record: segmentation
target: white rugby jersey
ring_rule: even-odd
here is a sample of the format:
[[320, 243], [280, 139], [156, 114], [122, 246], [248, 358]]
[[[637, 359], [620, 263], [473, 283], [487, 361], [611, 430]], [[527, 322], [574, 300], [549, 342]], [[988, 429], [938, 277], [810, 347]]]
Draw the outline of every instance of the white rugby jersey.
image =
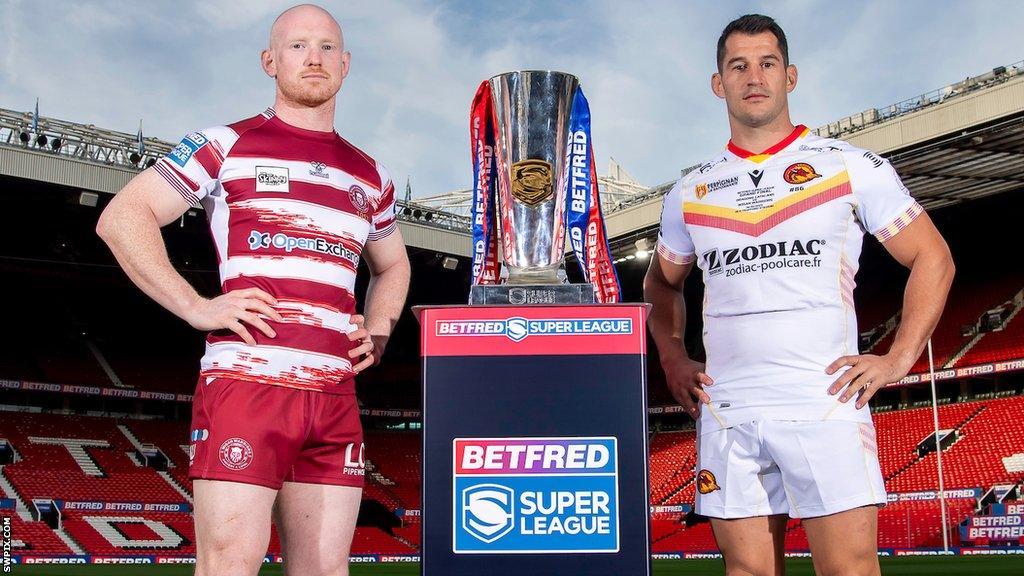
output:
[[253, 118], [188, 134], [176, 148], [153, 166], [190, 204], [205, 207], [217, 254], [223, 292], [256, 287], [276, 297], [283, 324], [265, 318], [278, 335], [272, 339], [256, 329], [249, 329], [257, 344], [251, 347], [229, 329], [210, 333], [201, 363], [201, 377], [238, 379], [338, 394], [354, 394], [352, 363], [347, 352], [359, 343], [348, 340], [347, 333], [356, 328], [348, 321], [355, 310], [354, 286], [361, 252], [366, 242], [381, 239], [396, 230], [394, 187], [385, 168], [333, 132], [312, 131], [288, 125], [269, 110]]
[[706, 371], [716, 383], [707, 390], [713, 402], [703, 408], [698, 429], [702, 434], [753, 419], [797, 420], [834, 419], [870, 422], [869, 409], [856, 410], [852, 400], [844, 405], [826, 391], [839, 375], [826, 375], [825, 368], [842, 355], [858, 354], [858, 334], [853, 295], [864, 231], [870, 232], [884, 242], [898, 233], [923, 211], [886, 160], [842, 141], [819, 137], [800, 125], [787, 138], [759, 155], [730, 144], [724, 153], [687, 174], [666, 196], [657, 251], [666, 260], [679, 264], [696, 261], [705, 281], [703, 337], [707, 354]]

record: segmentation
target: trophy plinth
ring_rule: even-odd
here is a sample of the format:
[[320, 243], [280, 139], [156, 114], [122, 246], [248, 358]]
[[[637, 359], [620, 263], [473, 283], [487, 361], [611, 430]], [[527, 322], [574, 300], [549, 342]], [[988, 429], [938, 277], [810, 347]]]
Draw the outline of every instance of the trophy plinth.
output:
[[499, 285], [475, 285], [470, 288], [469, 305], [534, 305], [557, 304], [595, 304], [595, 296], [592, 284], [501, 284]]

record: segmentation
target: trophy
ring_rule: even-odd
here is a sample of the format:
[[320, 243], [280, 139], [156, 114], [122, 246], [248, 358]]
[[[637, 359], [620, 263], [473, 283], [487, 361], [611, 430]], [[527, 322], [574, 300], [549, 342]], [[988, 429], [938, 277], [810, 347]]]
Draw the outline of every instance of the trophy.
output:
[[489, 80], [493, 121], [493, 166], [497, 173], [496, 216], [500, 238], [498, 244], [508, 276], [505, 284], [474, 284], [470, 291], [470, 304], [592, 304], [596, 300], [592, 284], [570, 284], [562, 282], [566, 225], [567, 146], [570, 135], [570, 118], [579, 81], [573, 74], [549, 71], [520, 71], [498, 75]]

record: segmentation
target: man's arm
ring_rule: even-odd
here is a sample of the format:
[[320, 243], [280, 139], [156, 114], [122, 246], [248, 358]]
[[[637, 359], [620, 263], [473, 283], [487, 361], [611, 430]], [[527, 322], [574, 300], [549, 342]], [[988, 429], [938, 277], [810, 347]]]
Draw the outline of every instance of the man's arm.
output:
[[410, 265], [401, 231], [397, 228], [383, 239], [368, 242], [364, 250], [364, 255], [371, 274], [364, 305], [365, 327], [370, 337], [372, 346], [362, 352], [372, 357], [373, 364], [379, 362], [391, 333], [402, 312], [407, 296], [410, 278]]
[[704, 372], [704, 365], [689, 358], [683, 343], [685, 330], [686, 312], [682, 286], [694, 265], [692, 261], [681, 265], [670, 262], [655, 252], [644, 280], [644, 300], [652, 305], [647, 324], [659, 352], [662, 367], [665, 372], [668, 386], [674, 398], [695, 418], [700, 414], [699, 403], [710, 403], [710, 397], [701, 387], [713, 385], [712, 379]]
[[923, 213], [901, 232], [882, 245], [899, 262], [911, 270], [904, 294], [902, 319], [891, 348], [884, 356], [868, 355], [853, 355], [839, 358], [826, 369], [827, 374], [833, 374], [845, 365], [850, 367], [829, 389], [829, 393], [834, 395], [846, 388], [839, 401], [846, 402], [858, 393], [857, 409], [862, 408], [879, 388], [902, 379], [920, 356], [939, 320], [954, 276], [955, 268], [948, 246], [926, 213]]
[[101, 215], [97, 225], [97, 233], [105, 241], [128, 276], [143, 292], [167, 309], [199, 330], [231, 329], [250, 345], [256, 343], [242, 323], [248, 324], [275, 338], [275, 333], [257, 313], [281, 322], [281, 316], [270, 307], [276, 303], [272, 296], [259, 289], [234, 291], [210, 300], [202, 297], [171, 265], [159, 228], [176, 220], [189, 208], [188, 203], [152, 168], [148, 168], [130, 181], [111, 201]]

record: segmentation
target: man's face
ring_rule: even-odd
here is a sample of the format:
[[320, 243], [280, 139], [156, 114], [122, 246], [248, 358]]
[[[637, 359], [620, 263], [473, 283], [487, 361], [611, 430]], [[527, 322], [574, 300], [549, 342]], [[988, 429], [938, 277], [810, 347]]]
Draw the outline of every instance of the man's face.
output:
[[787, 94], [795, 88], [797, 77], [796, 66], [786, 66], [776, 38], [770, 31], [754, 35], [734, 33], [727, 38], [721, 71], [712, 77], [712, 87], [715, 94], [725, 100], [730, 115], [744, 125], [751, 127], [767, 126], [788, 108]]
[[275, 76], [279, 89], [286, 99], [305, 106], [316, 107], [334, 97], [348, 73], [350, 54], [344, 51], [343, 42], [340, 31], [334, 21], [326, 15], [314, 10], [306, 11], [300, 10], [286, 15], [277, 23], [272, 35], [270, 49], [264, 52], [264, 67], [269, 75]]

